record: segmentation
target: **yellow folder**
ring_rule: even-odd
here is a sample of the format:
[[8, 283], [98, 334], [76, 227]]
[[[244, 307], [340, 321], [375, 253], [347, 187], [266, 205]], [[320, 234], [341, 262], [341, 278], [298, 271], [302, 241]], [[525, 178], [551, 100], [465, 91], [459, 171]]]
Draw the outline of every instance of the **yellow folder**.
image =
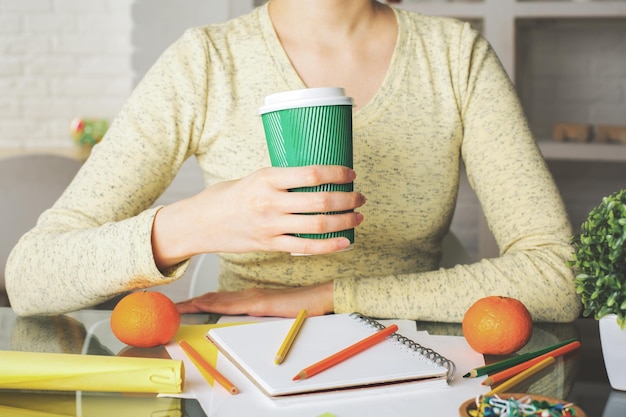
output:
[[0, 351], [0, 389], [17, 389], [40, 390], [72, 391], [125, 392], [150, 393], [182, 393], [184, 381], [184, 368], [182, 360], [108, 356], [53, 353], [6, 351]]

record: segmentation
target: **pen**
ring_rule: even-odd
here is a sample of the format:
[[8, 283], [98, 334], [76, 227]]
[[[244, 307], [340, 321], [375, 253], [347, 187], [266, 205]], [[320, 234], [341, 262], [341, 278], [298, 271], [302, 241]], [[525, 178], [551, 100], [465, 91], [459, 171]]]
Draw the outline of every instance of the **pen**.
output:
[[332, 355], [315, 363], [299, 372], [293, 379], [294, 380], [306, 379], [331, 367], [367, 349], [384, 340], [385, 338], [398, 330], [398, 326], [394, 324], [391, 325]]
[[462, 377], [469, 377], [473, 378], [487, 374], [498, 372], [539, 356], [543, 354], [554, 350], [577, 340], [576, 337], [547, 347], [539, 350], [519, 355], [471, 370]]
[[527, 361], [517, 365], [494, 374], [485, 379], [482, 383], [482, 385], [493, 385], [505, 380], [527, 369], [548, 357], [552, 357], [556, 358], [575, 350], [581, 346], [580, 341], [575, 341], [566, 345]]
[[554, 357], [547, 357], [538, 363], [529, 368], [499, 385], [487, 393], [486, 396], [490, 396], [496, 394], [500, 394], [506, 392], [511, 388], [535, 374], [542, 370], [553, 363], [554, 363], [555, 359]]
[[306, 309], [302, 309], [297, 316], [285, 338], [280, 347], [275, 357], [275, 363], [280, 364], [283, 362], [293, 343], [302, 326], [307, 315]]
[[206, 371], [223, 387], [232, 394], [236, 394], [240, 391], [235, 386], [214, 367], [207, 361], [185, 341], [181, 340], [179, 344], [181, 347], [187, 354], [196, 364], [196, 365], [200, 366]]

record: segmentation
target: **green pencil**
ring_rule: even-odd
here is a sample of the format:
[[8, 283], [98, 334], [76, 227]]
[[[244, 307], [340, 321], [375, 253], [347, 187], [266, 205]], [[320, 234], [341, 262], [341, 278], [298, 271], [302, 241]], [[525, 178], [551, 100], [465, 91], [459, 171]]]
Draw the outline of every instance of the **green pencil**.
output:
[[573, 338], [539, 350], [519, 355], [496, 362], [491, 364], [476, 368], [463, 375], [464, 379], [468, 377], [473, 378], [487, 374], [497, 372], [511, 367], [556, 349], [579, 339]]

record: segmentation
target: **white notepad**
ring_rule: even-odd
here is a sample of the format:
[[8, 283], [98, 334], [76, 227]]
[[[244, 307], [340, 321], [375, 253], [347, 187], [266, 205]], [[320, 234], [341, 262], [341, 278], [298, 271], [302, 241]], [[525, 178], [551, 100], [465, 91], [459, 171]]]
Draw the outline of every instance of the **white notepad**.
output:
[[267, 395], [274, 399], [298, 394], [317, 393], [358, 388], [387, 388], [410, 384], [412, 389], [431, 388], [438, 386], [447, 386], [446, 379], [453, 376], [454, 364], [431, 349], [422, 346], [396, 333], [380, 343], [310, 378], [294, 381], [294, 377], [303, 369], [378, 331], [382, 326], [374, 320], [355, 314], [336, 314], [307, 318], [283, 363], [279, 365], [274, 363], [275, 356], [294, 320], [288, 319], [211, 329], [206, 337], [213, 342], [224, 355]]

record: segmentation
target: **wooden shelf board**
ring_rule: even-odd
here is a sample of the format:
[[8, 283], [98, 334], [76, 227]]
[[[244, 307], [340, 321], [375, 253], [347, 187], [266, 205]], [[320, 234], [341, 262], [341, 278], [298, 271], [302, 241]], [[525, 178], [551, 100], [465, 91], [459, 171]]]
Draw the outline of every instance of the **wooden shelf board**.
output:
[[544, 156], [547, 160], [595, 161], [618, 162], [626, 162], [626, 145], [620, 144], [588, 143], [564, 143], [548, 141], [540, 141], [538, 144]]
[[[524, 2], [516, 1], [510, 5], [511, 9], [506, 14], [516, 18], [615, 18], [626, 17], [626, 1], [562, 1], [538, 2], [528, 1]], [[483, 19], [489, 12], [488, 6], [482, 2], [439, 2], [417, 1], [403, 1], [392, 5], [411, 11], [413, 11], [427, 15], [446, 16], [461, 18]]]
[[514, 8], [514, 15], [518, 18], [614, 18], [626, 17], [626, 2], [622, 1], [591, 1], [581, 2], [573, 1], [571, 2], [516, 2]]

